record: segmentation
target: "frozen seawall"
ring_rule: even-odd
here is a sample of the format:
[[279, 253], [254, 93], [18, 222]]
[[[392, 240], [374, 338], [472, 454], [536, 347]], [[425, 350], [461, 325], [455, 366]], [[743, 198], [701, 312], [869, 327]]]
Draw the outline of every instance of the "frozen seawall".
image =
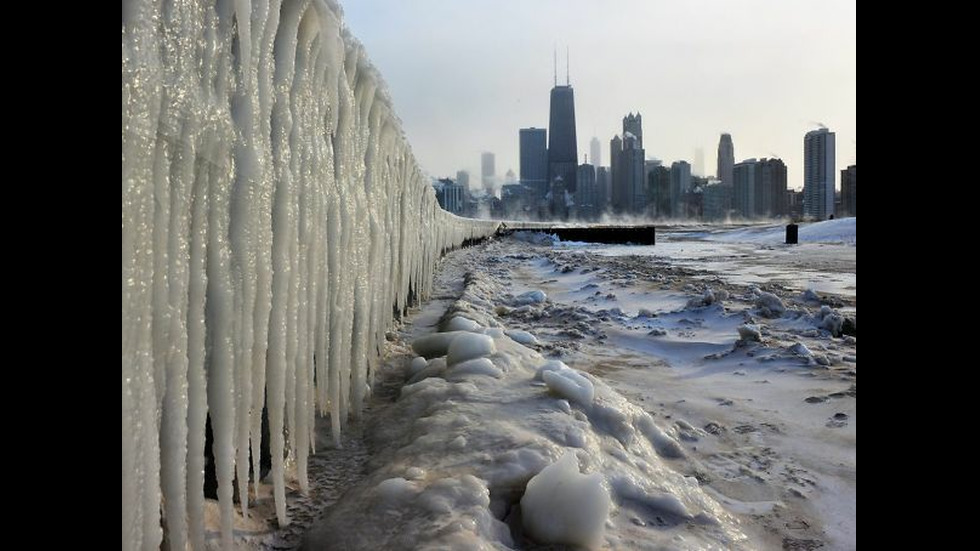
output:
[[343, 26], [340, 6], [330, 1], [219, 1], [212, 3], [131, 0], [122, 4], [122, 549], [204, 548], [204, 501], [205, 421], [211, 416], [224, 548], [232, 547], [233, 495], [237, 489], [243, 511], [248, 508], [249, 469], [258, 472], [262, 407], [268, 407], [277, 517], [285, 525], [284, 454], [296, 464], [303, 490], [315, 415], [328, 415], [336, 439], [347, 419], [358, 415], [392, 314], [429, 291], [433, 264], [444, 250], [495, 232], [497, 223], [460, 219], [441, 210], [408, 145], [382, 81], [360, 45]]

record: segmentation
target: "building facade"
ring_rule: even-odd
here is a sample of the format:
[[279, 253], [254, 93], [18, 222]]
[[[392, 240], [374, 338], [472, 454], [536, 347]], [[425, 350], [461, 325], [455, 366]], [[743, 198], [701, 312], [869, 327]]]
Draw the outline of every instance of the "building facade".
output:
[[599, 139], [596, 137], [592, 137], [590, 144], [590, 156], [587, 162], [591, 164], [595, 167], [601, 166], [601, 145]]
[[493, 153], [489, 152], [484, 152], [481, 156], [481, 184], [483, 188], [489, 192], [492, 191], [495, 174], [495, 157]]
[[841, 170], [841, 178], [842, 216], [847, 216], [856, 217], [856, 164], [848, 166], [846, 169]]
[[548, 179], [549, 185], [553, 184], [556, 178], [560, 176], [563, 181], [563, 188], [570, 193], [575, 193], [578, 160], [573, 87], [569, 85], [560, 86], [556, 84], [551, 91], [548, 137]]
[[826, 128], [822, 128], [807, 133], [804, 138], [804, 216], [818, 220], [826, 220], [834, 214], [835, 189], [835, 133], [831, 132]]
[[464, 210], [464, 195], [463, 187], [449, 178], [441, 178], [433, 183], [439, 205], [445, 210], [456, 215], [462, 215]]
[[592, 164], [584, 163], [578, 166], [577, 180], [578, 190], [575, 195], [574, 201], [576, 214], [577, 218], [585, 220], [594, 220], [598, 218], [600, 214], [600, 194], [597, 184], [595, 167]]
[[720, 138], [717, 157], [717, 170], [716, 177], [720, 180], [722, 184], [730, 186], [733, 184], [734, 150], [731, 134], [723, 133]]
[[548, 164], [547, 131], [542, 129], [532, 127], [519, 129], [520, 163], [519, 169], [521, 184], [532, 189], [539, 198], [544, 197], [548, 188]]
[[677, 218], [685, 217], [686, 211], [684, 198], [691, 192], [691, 165], [684, 160], [672, 163], [670, 170], [670, 207], [671, 211], [670, 216]]

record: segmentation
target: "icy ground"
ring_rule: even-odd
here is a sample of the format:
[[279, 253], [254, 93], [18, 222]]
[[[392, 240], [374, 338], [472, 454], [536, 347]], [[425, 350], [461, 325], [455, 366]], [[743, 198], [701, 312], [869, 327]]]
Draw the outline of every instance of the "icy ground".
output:
[[564, 244], [526, 234], [450, 253], [437, 268], [434, 298], [390, 334], [382, 377], [362, 423], [353, 423], [343, 450], [321, 449], [311, 460], [311, 496], [290, 495], [294, 524], [283, 530], [236, 530], [242, 547], [291, 549], [303, 538], [307, 549], [523, 548], [682, 549], [850, 549], [856, 546], [856, 328], [855, 238], [787, 247], [774, 229], [742, 229], [729, 232], [684, 230], [660, 235], [654, 248]]

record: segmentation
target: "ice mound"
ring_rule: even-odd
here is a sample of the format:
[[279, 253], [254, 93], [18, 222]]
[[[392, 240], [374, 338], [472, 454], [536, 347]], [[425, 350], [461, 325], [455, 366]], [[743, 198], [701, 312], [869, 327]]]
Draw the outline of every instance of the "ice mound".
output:
[[455, 381], [465, 379], [467, 375], [484, 375], [496, 378], [504, 376], [502, 370], [494, 365], [488, 358], [480, 357], [454, 364], [448, 371], [447, 376], [447, 380]]
[[603, 540], [604, 529], [611, 503], [608, 491], [602, 484], [602, 477], [597, 473], [586, 475], [579, 473], [578, 461], [574, 452], [568, 451], [558, 461], [544, 469], [529, 481], [524, 495], [521, 500], [521, 506], [523, 527], [531, 538], [540, 543], [573, 545], [591, 549], [598, 548]]
[[464, 331], [446, 331], [448, 332], [435, 333], [417, 338], [412, 343], [413, 350], [418, 354], [428, 359], [446, 355], [451, 343], [456, 336], [468, 333]]
[[565, 369], [546, 370], [542, 372], [542, 378], [551, 391], [568, 400], [587, 407], [592, 404], [594, 397], [594, 387], [591, 381], [575, 370], [566, 367]]
[[760, 310], [761, 315], [768, 318], [773, 318], [780, 317], [786, 310], [785, 305], [779, 297], [771, 293], [763, 291], [764, 292], [760, 292], [756, 300], [756, 305]]
[[459, 331], [478, 332], [483, 330], [483, 327], [477, 322], [465, 317], [459, 316], [454, 316], [445, 326], [445, 331]]
[[741, 342], [757, 341], [761, 341], [761, 332], [759, 326], [752, 324], [743, 324], [737, 328], [740, 339]]
[[513, 303], [517, 305], [523, 305], [543, 303], [547, 300], [547, 294], [540, 290], [533, 290], [521, 294], [514, 298]]
[[459, 332], [452, 340], [448, 348], [446, 362], [450, 366], [472, 359], [489, 356], [496, 352], [496, 348], [493, 340], [489, 335], [465, 332]]
[[535, 345], [539, 344], [538, 339], [532, 334], [526, 331], [520, 330], [508, 330], [504, 333], [515, 341], [524, 345]]

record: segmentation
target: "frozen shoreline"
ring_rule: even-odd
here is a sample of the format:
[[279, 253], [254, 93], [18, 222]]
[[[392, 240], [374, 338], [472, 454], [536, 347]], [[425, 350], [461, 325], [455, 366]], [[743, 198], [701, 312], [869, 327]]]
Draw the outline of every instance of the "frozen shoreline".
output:
[[[599, 254], [593, 246], [570, 248], [505, 239], [452, 253], [439, 264], [434, 290], [436, 299], [390, 334], [383, 374], [388, 394], [403, 393], [398, 401], [372, 399], [363, 429], [366, 473], [332, 506], [306, 537], [309, 549], [321, 544], [350, 549], [471, 545], [475, 548], [533, 548], [542, 544], [524, 532], [517, 512], [527, 481], [570, 449], [576, 451], [580, 471], [599, 475], [612, 500], [598, 548], [817, 548], [849, 549], [855, 547], [856, 337], [832, 337], [821, 325], [831, 312], [856, 319], [855, 289], [849, 294], [802, 293], [793, 287], [770, 282], [757, 289], [730, 276], [660, 252], [660, 257]], [[412, 376], [412, 341], [434, 331], [438, 316], [449, 304], [459, 317], [452, 328], [490, 333], [496, 351], [447, 370], [436, 361], [427, 378], [399, 390], [398, 383]], [[593, 385], [594, 404], [576, 403], [577, 383], [534, 381], [536, 369], [549, 360], [559, 360]], [[852, 245], [826, 245], [824, 262], [835, 257], [841, 275], [853, 277]], [[735, 345], [745, 324], [757, 326], [759, 340]], [[779, 314], [759, 308], [771, 292], [786, 309]], [[253, 548], [290, 548], [264, 537]], [[461, 300], [452, 304], [466, 273], [471, 273]], [[737, 259], [748, 267], [759, 262], [750, 255]]]

